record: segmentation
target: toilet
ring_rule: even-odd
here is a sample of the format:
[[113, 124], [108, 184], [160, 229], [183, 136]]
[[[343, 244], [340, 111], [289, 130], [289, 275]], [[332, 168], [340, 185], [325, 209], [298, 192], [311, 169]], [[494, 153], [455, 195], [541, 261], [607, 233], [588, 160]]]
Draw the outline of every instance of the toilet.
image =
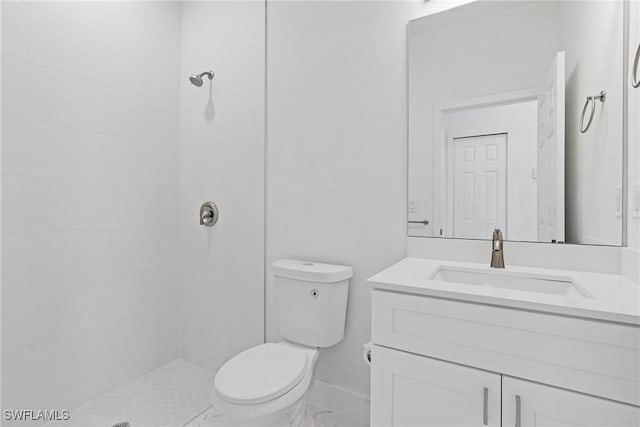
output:
[[276, 304], [276, 319], [282, 342], [261, 344], [250, 348], [232, 357], [218, 371], [214, 379], [213, 404], [230, 420], [229, 424], [272, 426], [302, 425], [305, 421], [307, 401], [314, 377], [314, 369], [318, 356], [318, 348], [333, 346], [341, 341], [344, 335], [349, 281], [353, 274], [352, 267], [288, 259], [282, 259], [273, 263], [274, 284]]

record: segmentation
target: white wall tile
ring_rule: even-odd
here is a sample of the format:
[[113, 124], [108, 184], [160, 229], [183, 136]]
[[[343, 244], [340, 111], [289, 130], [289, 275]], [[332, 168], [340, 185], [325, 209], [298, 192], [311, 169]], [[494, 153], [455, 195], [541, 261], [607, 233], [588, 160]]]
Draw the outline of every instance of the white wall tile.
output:
[[[241, 351], [263, 341], [264, 307], [264, 107], [265, 103], [264, 56], [265, 5], [263, 1], [233, 2], [209, 2], [187, 1], [182, 3], [180, 81], [180, 213], [181, 357], [215, 371], [229, 358]], [[199, 210], [202, 203], [209, 200], [217, 204], [220, 214], [217, 226], [210, 228], [199, 225]], [[188, 75], [212, 69], [216, 77], [199, 88], [189, 84]]]
[[2, 256], [3, 408], [73, 408], [101, 393], [130, 380], [175, 358], [179, 352], [178, 225], [178, 70], [179, 4], [175, 2], [2, 2]]
[[28, 30], [30, 14], [29, 7], [21, 2], [17, 1], [5, 2], [2, 6], [2, 19], [1, 23], [2, 29], [2, 45], [0, 50], [3, 54], [12, 55], [22, 59], [26, 59], [28, 52]]

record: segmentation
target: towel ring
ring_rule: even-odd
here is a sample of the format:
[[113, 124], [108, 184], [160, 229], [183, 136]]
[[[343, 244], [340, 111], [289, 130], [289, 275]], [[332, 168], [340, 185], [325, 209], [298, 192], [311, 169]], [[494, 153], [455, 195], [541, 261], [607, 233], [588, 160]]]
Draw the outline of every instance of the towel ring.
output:
[[639, 43], [635, 56], [632, 73], [632, 84], [634, 88], [636, 88], [640, 87], [640, 76], [638, 76], [639, 72], [638, 67], [639, 69], [640, 55], [640, 45]]
[[[606, 91], [601, 91], [599, 95], [589, 96], [587, 97], [582, 111], [579, 129], [581, 133], [586, 133], [590, 127], [592, 123], [595, 112], [596, 99], [604, 103], [606, 99]], [[589, 120], [588, 121], [585, 127], [584, 123], [585, 119], [585, 115], [590, 106]]]

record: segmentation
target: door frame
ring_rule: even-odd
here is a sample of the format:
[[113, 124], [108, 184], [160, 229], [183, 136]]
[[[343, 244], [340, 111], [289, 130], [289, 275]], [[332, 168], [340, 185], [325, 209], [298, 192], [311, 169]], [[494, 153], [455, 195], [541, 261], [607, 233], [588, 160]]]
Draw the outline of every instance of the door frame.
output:
[[[434, 183], [434, 196], [433, 229], [437, 237], [452, 238], [452, 230], [453, 220], [446, 214], [453, 211], [449, 208], [452, 201], [449, 193], [448, 172], [450, 165], [451, 157], [448, 151], [449, 139], [444, 126], [446, 114], [459, 110], [488, 107], [506, 104], [538, 100], [538, 91], [534, 88], [512, 91], [484, 96], [462, 99], [434, 106], [434, 133], [433, 137], [434, 143], [434, 169], [433, 173]], [[493, 133], [505, 133], [505, 130], [497, 130]]]

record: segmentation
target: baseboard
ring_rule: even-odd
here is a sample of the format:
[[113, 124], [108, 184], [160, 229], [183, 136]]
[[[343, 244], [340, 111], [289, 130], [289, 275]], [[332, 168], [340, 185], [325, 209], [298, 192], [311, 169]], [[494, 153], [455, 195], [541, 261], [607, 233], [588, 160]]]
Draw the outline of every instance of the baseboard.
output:
[[369, 397], [319, 380], [315, 380], [313, 388], [311, 392], [310, 403], [320, 408], [327, 409], [343, 417], [353, 421], [356, 425], [370, 425], [369, 413], [370, 409], [370, 402]]

